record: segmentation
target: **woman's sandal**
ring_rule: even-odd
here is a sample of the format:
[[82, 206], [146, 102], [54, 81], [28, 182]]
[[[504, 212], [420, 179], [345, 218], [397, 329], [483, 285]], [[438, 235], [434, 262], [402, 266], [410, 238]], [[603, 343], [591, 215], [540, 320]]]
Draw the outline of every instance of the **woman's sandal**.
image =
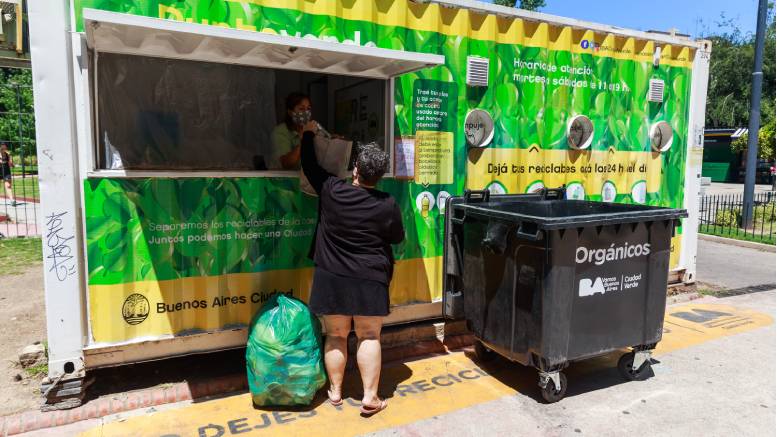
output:
[[329, 403], [335, 407], [340, 406], [344, 403], [343, 402], [342, 396], [338, 399], [333, 398], [331, 390], [327, 390], [327, 394]]
[[387, 408], [388, 404], [386, 400], [381, 400], [377, 406], [370, 406], [362, 404], [360, 408], [360, 412], [364, 415], [371, 416]]

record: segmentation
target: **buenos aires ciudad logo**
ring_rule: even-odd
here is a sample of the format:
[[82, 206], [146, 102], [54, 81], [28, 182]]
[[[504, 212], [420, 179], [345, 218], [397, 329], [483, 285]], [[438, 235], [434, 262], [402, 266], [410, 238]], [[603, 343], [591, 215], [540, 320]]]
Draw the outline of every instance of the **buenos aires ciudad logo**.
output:
[[130, 325], [136, 325], [141, 323], [148, 317], [150, 310], [150, 303], [144, 295], [137, 293], [133, 293], [126, 298], [122, 307], [122, 315], [126, 323]]

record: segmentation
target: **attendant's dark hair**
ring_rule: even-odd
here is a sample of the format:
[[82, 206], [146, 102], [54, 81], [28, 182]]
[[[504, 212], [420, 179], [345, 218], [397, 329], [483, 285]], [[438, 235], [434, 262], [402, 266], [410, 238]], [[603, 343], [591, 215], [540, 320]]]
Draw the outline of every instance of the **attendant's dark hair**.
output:
[[292, 118], [289, 114], [289, 111], [293, 111], [295, 107], [299, 104], [304, 100], [310, 100], [309, 96], [305, 94], [297, 92], [293, 92], [286, 97], [285, 103], [286, 111], [284, 115], [284, 122], [290, 131], [296, 131], [297, 127]]
[[367, 185], [375, 185], [387, 171], [389, 166], [389, 154], [374, 143], [360, 145], [355, 165], [357, 169], [359, 180]]

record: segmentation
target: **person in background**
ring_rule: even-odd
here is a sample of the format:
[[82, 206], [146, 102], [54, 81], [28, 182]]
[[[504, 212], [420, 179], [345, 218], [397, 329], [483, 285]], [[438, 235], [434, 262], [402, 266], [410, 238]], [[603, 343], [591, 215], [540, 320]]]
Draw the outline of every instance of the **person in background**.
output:
[[300, 93], [293, 93], [287, 96], [285, 104], [286, 112], [284, 121], [275, 127], [271, 135], [273, 146], [273, 151], [272, 155], [266, 164], [269, 169], [299, 170], [300, 166], [300, 143], [304, 126], [312, 117], [312, 108], [310, 99], [307, 95]]
[[13, 182], [11, 171], [11, 169], [14, 165], [12, 157], [9, 152], [7, 144], [0, 144], [0, 179], [3, 179], [6, 195], [10, 200], [11, 206], [18, 206], [14, 196], [12, 184]]
[[381, 367], [380, 333], [384, 316], [389, 314], [389, 286], [393, 275], [394, 261], [391, 245], [404, 241], [404, 230], [400, 210], [396, 202], [389, 194], [374, 188], [387, 170], [389, 162], [389, 155], [374, 144], [363, 145], [359, 150], [353, 172], [352, 183], [326, 172], [318, 163], [314, 146], [314, 136], [321, 127], [310, 119], [304, 126], [301, 143], [301, 162], [302, 170], [319, 197], [319, 217], [311, 252], [315, 265], [310, 301], [311, 312], [323, 316], [326, 329], [325, 364], [330, 383], [328, 395], [331, 404], [337, 406], [343, 403], [342, 385], [347, 357], [347, 339], [353, 323], [358, 340], [357, 361], [363, 385], [361, 414], [370, 416], [387, 408], [387, 402], [379, 398], [378, 389]]

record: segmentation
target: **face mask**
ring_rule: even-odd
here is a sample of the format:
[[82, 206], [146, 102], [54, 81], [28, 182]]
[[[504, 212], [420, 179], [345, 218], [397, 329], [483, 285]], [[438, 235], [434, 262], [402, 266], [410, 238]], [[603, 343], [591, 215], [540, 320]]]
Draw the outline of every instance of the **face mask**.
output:
[[303, 126], [312, 119], [312, 114], [310, 110], [304, 111], [297, 111], [292, 113], [292, 121], [299, 126]]

